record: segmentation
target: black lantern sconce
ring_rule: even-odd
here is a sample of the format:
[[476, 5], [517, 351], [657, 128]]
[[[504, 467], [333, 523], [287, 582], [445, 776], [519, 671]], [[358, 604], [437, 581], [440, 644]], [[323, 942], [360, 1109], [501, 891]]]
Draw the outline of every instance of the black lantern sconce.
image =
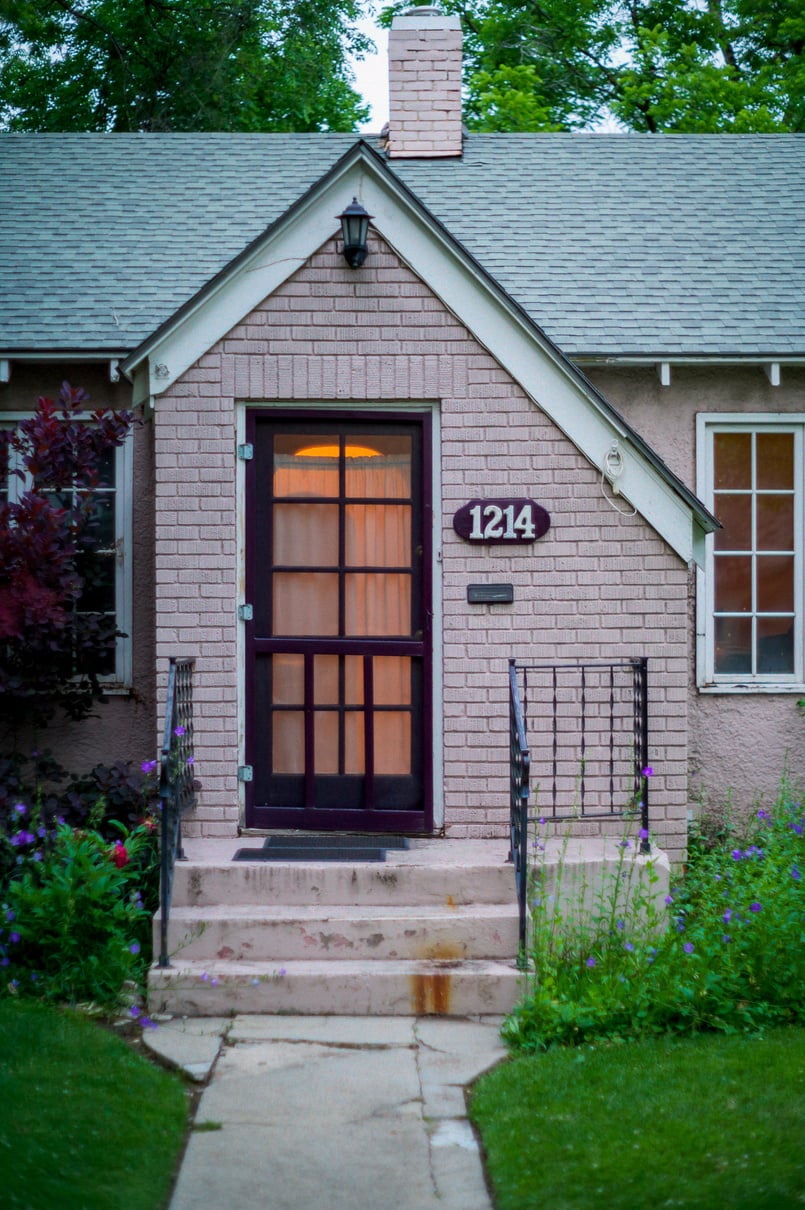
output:
[[367, 239], [369, 223], [372, 218], [360, 204], [356, 197], [353, 201], [338, 217], [340, 221], [343, 242], [342, 253], [349, 266], [354, 269], [362, 265], [368, 254]]

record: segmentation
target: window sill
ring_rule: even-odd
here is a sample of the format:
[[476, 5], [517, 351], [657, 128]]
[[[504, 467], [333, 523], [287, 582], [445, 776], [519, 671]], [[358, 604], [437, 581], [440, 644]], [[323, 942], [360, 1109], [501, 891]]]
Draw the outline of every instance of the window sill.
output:
[[696, 687], [700, 695], [771, 695], [791, 694], [805, 695], [805, 683], [793, 683], [789, 682], [781, 683], [768, 682], [762, 683], [732, 683], [726, 682], [701, 684]]
[[119, 682], [105, 682], [99, 678], [99, 686], [104, 697], [125, 697], [132, 695], [132, 687]]

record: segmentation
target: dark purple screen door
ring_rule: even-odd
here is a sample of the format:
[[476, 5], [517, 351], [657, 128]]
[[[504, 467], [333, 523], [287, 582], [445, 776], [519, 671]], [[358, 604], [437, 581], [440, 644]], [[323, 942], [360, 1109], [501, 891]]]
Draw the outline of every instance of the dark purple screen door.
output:
[[432, 829], [430, 738], [430, 681], [429, 418], [384, 419], [372, 416], [348, 419], [315, 416], [287, 419], [252, 411], [248, 417], [248, 438], [255, 452], [247, 466], [247, 599], [253, 606], [253, 619], [246, 622], [247, 761], [254, 774], [246, 786], [246, 824], [250, 827], [426, 832]]

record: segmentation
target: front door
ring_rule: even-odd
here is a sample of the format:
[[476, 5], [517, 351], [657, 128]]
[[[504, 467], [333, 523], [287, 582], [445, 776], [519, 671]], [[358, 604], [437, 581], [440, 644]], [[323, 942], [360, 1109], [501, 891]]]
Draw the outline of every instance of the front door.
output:
[[430, 738], [430, 575], [429, 418], [328, 417], [288, 418], [256, 411], [248, 414], [247, 437], [254, 450], [246, 472], [247, 526], [247, 598], [254, 616], [246, 625], [247, 762], [253, 769], [246, 787], [247, 827], [423, 832], [432, 830]]

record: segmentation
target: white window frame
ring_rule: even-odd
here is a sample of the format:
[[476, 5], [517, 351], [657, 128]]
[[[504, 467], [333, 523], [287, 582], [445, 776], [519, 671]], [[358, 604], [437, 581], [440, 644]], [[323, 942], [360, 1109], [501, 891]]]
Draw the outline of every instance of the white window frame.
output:
[[696, 645], [697, 683], [700, 693], [773, 693], [805, 691], [805, 634], [803, 614], [805, 599], [803, 588], [805, 517], [805, 414], [767, 413], [710, 413], [697, 415], [696, 441], [697, 494], [711, 511], [715, 511], [713, 435], [718, 432], [748, 432], [752, 433], [785, 432], [794, 434], [794, 670], [790, 673], [715, 674], [714, 590], [715, 586], [714, 561], [715, 536], [711, 534], [706, 537], [704, 566], [697, 571]]
[[[115, 449], [115, 517], [114, 544], [116, 549], [115, 568], [115, 602], [116, 624], [125, 637], [117, 636], [115, 644], [115, 673], [98, 677], [106, 693], [127, 692], [132, 683], [132, 633], [133, 611], [132, 567], [133, 444], [133, 434], [131, 430], [123, 443]], [[0, 412], [0, 427], [16, 429], [20, 422], [31, 418], [34, 413], [22, 411]], [[8, 483], [10, 501], [15, 501], [30, 485], [11, 474]], [[16, 455], [11, 453], [9, 471], [14, 468]]]

